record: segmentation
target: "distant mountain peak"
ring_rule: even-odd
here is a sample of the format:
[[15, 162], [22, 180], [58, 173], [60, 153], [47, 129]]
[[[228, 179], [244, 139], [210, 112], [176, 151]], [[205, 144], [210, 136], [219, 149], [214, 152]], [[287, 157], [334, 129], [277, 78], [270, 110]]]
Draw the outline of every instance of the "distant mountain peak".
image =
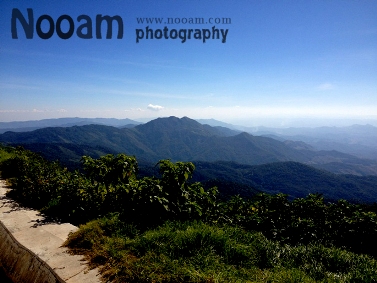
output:
[[165, 127], [165, 129], [174, 129], [178, 130], [190, 128], [195, 127], [201, 127], [202, 125], [194, 120], [187, 117], [180, 118], [173, 116], [169, 116], [171, 117], [165, 117], [159, 118], [149, 121], [149, 122], [142, 125], [137, 126], [138, 129], [147, 128]]
[[134, 129], [141, 133], [148, 134], [154, 133], [156, 135], [173, 135], [178, 133], [182, 136], [185, 136], [189, 134], [193, 134], [199, 136], [207, 136], [205, 137], [214, 136], [233, 136], [239, 133], [238, 132], [222, 127], [213, 127], [208, 125], [204, 125], [190, 118], [186, 117], [179, 118], [174, 116], [159, 118], [149, 121], [148, 123], [136, 126]]

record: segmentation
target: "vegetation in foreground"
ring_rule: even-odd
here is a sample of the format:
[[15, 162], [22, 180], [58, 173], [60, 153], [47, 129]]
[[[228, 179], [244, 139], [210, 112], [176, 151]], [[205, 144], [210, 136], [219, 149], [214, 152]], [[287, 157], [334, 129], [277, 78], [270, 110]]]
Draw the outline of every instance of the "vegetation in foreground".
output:
[[66, 244], [76, 253], [85, 254], [93, 266], [99, 266], [105, 279], [112, 282], [377, 282], [377, 261], [366, 255], [359, 255], [334, 247], [330, 248], [316, 243], [292, 246], [269, 240], [259, 232], [250, 232], [238, 227], [226, 225], [213, 225], [195, 221], [187, 222], [168, 222], [155, 229], [140, 232], [131, 225], [126, 225], [115, 215], [92, 221], [82, 226], [78, 232], [71, 234]]
[[72, 172], [59, 166], [57, 162], [47, 162], [38, 155], [22, 149], [0, 148], [0, 155], [2, 175], [13, 185], [12, 196], [23, 204], [39, 209], [52, 216], [77, 224], [90, 222], [80, 227], [79, 231], [71, 235], [66, 244], [73, 252], [85, 254], [93, 266], [100, 265], [105, 279], [115, 282], [377, 282], [377, 269], [375, 240], [377, 236], [377, 219], [375, 207], [351, 204], [343, 200], [336, 203], [326, 203], [319, 194], [289, 201], [286, 195], [274, 195], [260, 194], [248, 200], [236, 196], [227, 201], [220, 201], [216, 187], [206, 191], [200, 183], [189, 183], [194, 167], [193, 163], [173, 162], [166, 160], [159, 161], [160, 176], [137, 179], [137, 159], [121, 154], [116, 156], [107, 155], [97, 159], [82, 157], [84, 173]]

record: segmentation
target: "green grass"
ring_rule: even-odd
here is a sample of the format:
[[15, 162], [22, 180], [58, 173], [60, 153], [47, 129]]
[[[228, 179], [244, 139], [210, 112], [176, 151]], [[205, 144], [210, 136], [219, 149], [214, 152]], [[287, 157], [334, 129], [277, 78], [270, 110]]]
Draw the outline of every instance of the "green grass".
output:
[[130, 225], [125, 225], [115, 216], [93, 221], [81, 226], [79, 230], [70, 236], [66, 243], [74, 253], [85, 254], [93, 267], [99, 266], [105, 279], [114, 282], [377, 282], [377, 262], [370, 257], [356, 254], [336, 248], [328, 248], [316, 244], [296, 246], [283, 245], [265, 238], [261, 233], [253, 232], [247, 232], [239, 228], [227, 226], [222, 227], [210, 225], [199, 222], [168, 222], [158, 228], [141, 232]]

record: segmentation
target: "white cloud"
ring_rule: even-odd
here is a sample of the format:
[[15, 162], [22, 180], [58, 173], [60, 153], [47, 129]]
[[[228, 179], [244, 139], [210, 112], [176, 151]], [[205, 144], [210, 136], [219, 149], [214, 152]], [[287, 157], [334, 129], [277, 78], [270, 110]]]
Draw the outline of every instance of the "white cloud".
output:
[[323, 91], [327, 90], [331, 90], [335, 88], [335, 86], [333, 84], [329, 83], [325, 83], [323, 84], [322, 84], [317, 87], [318, 89]]
[[160, 111], [160, 110], [164, 109], [164, 107], [157, 105], [149, 104], [147, 108], [154, 111]]

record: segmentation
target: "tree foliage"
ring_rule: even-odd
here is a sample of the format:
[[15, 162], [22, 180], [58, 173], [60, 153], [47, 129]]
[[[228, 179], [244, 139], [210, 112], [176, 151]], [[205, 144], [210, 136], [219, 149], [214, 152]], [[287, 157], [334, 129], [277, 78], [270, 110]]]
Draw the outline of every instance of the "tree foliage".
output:
[[217, 188], [205, 189], [201, 183], [191, 181], [195, 166], [190, 162], [178, 162], [174, 163], [169, 160], [161, 160], [158, 164], [160, 175], [137, 178], [138, 163], [135, 158], [124, 154], [108, 155], [95, 159], [86, 156], [82, 157], [83, 172], [76, 171], [72, 172], [62, 167], [56, 162], [48, 162], [36, 154], [18, 147], [11, 153], [7, 150], [8, 157], [1, 165], [2, 176], [10, 180], [13, 188], [11, 195], [25, 205], [39, 209], [50, 215], [75, 224], [83, 223], [116, 212], [122, 221], [137, 226], [139, 230], [155, 227], [168, 220], [186, 221], [191, 220], [200, 220], [211, 224], [237, 226], [249, 231], [260, 231], [268, 238], [292, 245], [319, 243], [329, 246], [337, 246], [359, 253], [364, 253], [377, 256], [375, 241], [377, 237], [377, 223], [376, 206], [353, 204], [343, 200], [331, 203], [326, 202], [321, 194], [311, 194], [306, 197], [289, 200], [285, 194], [270, 195], [263, 193], [248, 199], [237, 196], [225, 201], [218, 197]]
[[136, 178], [138, 166], [135, 158], [124, 154], [112, 155], [106, 155], [96, 159], [83, 155], [82, 162], [84, 172], [71, 172], [61, 166], [56, 162], [48, 162], [38, 155], [32, 152], [18, 148], [14, 157], [7, 160], [3, 163], [3, 176], [11, 180], [13, 189], [12, 194], [16, 199], [24, 204], [47, 212], [60, 219], [72, 221], [76, 224], [100, 217], [113, 212], [119, 213], [123, 219], [130, 222], [141, 223], [145, 226], [153, 224], [158, 224], [168, 219], [209, 219], [216, 202], [216, 187], [206, 191], [200, 183], [188, 183], [196, 166], [189, 162], [180, 162], [174, 163], [168, 160], [162, 160], [157, 164], [160, 168], [161, 178], [151, 177]]

